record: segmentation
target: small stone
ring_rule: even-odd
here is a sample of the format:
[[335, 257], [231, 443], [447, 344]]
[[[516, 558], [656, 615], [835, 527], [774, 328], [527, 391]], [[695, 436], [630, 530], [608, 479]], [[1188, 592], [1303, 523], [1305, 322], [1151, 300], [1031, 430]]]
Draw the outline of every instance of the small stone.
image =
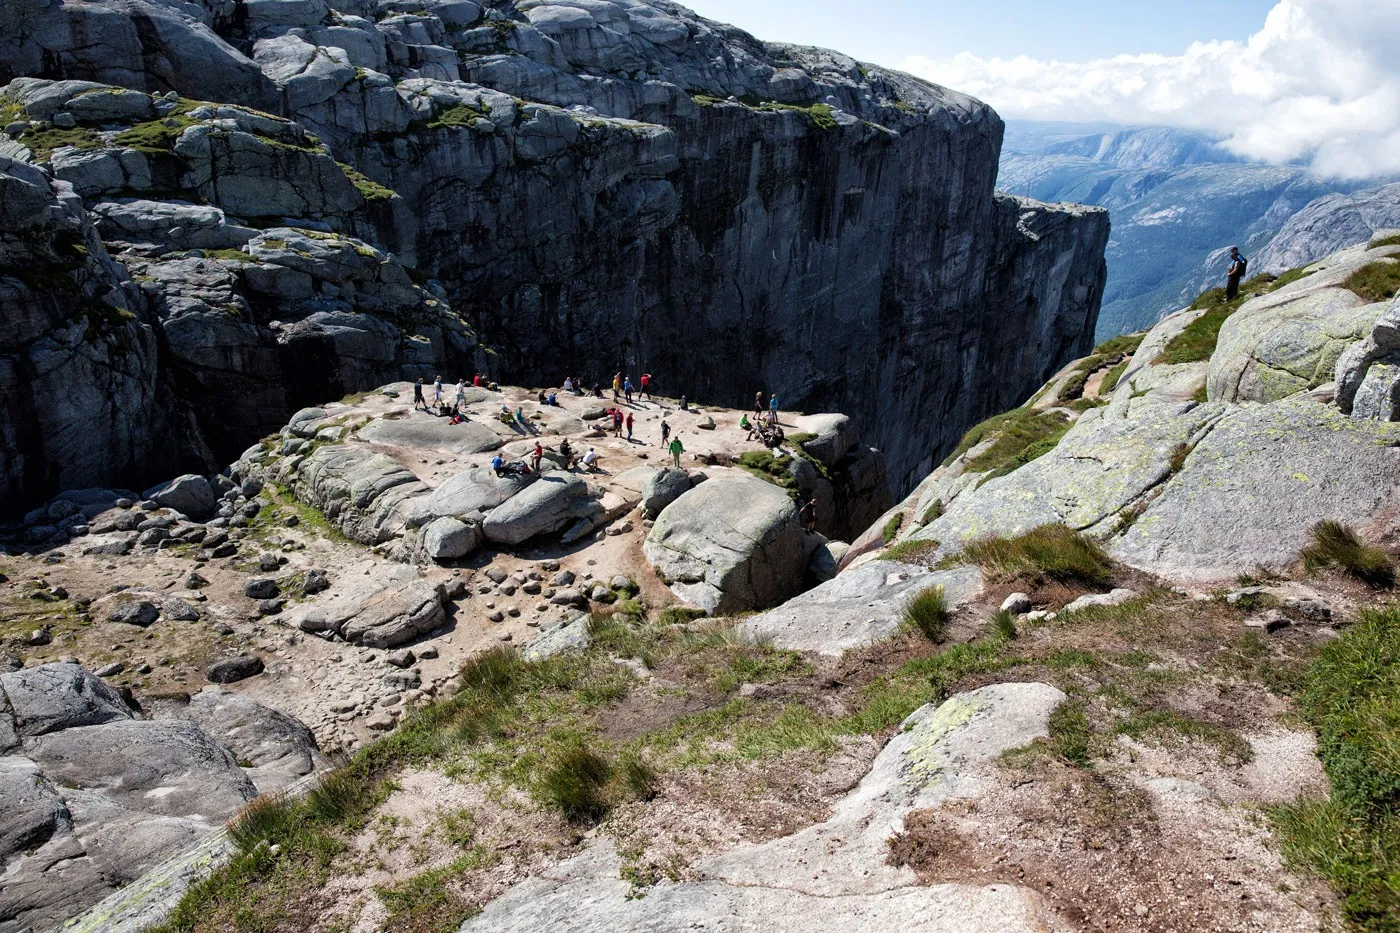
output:
[[503, 622], [505, 617], [503, 613], [498, 610], [491, 613], [488, 617], [491, 622], [498, 623]]
[[555, 575], [550, 583], [557, 587], [567, 587], [573, 584], [577, 578], [573, 571], [564, 570]]
[[143, 663], [134, 668], [137, 674], [143, 675], [151, 673], [152, 667], [147, 663]]
[[280, 595], [280, 589], [274, 580], [263, 578], [255, 578], [248, 581], [245, 587], [245, 596], [250, 599], [263, 600], [275, 598]]
[[154, 603], [147, 601], [136, 601], [122, 604], [108, 613], [108, 621], [146, 627], [156, 622], [159, 617], [159, 611]]
[[366, 720], [366, 726], [370, 729], [376, 731], [389, 731], [393, 729], [395, 725], [395, 718], [385, 713], [377, 713]]
[[540, 562], [539, 566], [543, 571], [552, 573], [559, 570], [560, 565], [558, 560], [548, 559]]
[[521, 589], [525, 594], [536, 595], [542, 592], [542, 587], [540, 583], [532, 580], [523, 585]]
[[409, 668], [416, 660], [414, 653], [410, 650], [406, 650], [392, 651], [385, 658], [386, 662], [393, 666], [400, 668]]
[[49, 630], [45, 628], [40, 628], [31, 632], [27, 640], [28, 645], [35, 647], [39, 647], [47, 645], [52, 642], [52, 636]]
[[117, 661], [102, 666], [93, 671], [94, 675], [103, 678], [115, 676], [121, 673], [125, 670], [125, 662]]
[[439, 652], [437, 648], [430, 646], [425, 646], [418, 653], [419, 660], [432, 660], [439, 658]]
[[162, 603], [161, 611], [165, 618], [172, 621], [190, 622], [199, 620], [200, 614], [196, 608], [178, 597], [171, 596]]
[[631, 579], [624, 575], [613, 575], [609, 583], [612, 589], [630, 593], [635, 592], [637, 588], [635, 584]]
[[283, 525], [290, 528], [298, 526], [300, 523], [300, 518], [296, 515], [292, 515], [283, 519]]
[[279, 568], [280, 564], [279, 556], [271, 553], [264, 553], [259, 556], [259, 569], [264, 572], [274, 572]]
[[512, 634], [508, 632], [502, 632], [498, 637], [500, 641], [505, 642], [509, 642], [513, 640]]
[[258, 610], [261, 615], [268, 616], [280, 614], [285, 606], [286, 600], [281, 598], [274, 598], [261, 600], [258, 604]]
[[1289, 626], [1291, 623], [1287, 616], [1275, 609], [1271, 609], [1247, 618], [1244, 623], [1246, 627], [1263, 630], [1271, 633]]
[[260, 657], [253, 656], [243, 656], [215, 662], [205, 670], [206, 678], [212, 683], [225, 684], [237, 682], [262, 673], [264, 669], [264, 664]]
[[203, 576], [197, 572], [192, 572], [186, 575], [184, 583], [185, 588], [194, 590], [202, 588], [209, 585], [209, 581]]
[[506, 571], [498, 567], [493, 567], [485, 570], [485, 576], [493, 582], [498, 584], [505, 582], [508, 578]]
[[515, 594], [518, 588], [512, 583], [505, 583], [499, 587], [500, 593], [506, 596], [511, 596]]
[[1033, 604], [1028, 594], [1017, 592], [1009, 595], [1003, 602], [1001, 606], [1001, 611], [1018, 615], [1030, 612], [1033, 608]]
[[511, 606], [506, 609], [506, 614], [513, 618], [519, 617], [521, 613], [518, 607], [515, 606]]
[[304, 595], [314, 595], [329, 589], [330, 585], [327, 573], [324, 569], [312, 569], [307, 572], [302, 588]]

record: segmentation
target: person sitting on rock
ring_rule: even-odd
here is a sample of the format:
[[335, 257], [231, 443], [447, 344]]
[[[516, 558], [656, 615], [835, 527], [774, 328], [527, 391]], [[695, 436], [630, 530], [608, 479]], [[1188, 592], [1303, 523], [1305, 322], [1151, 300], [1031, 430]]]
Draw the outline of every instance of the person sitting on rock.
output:
[[548, 401], [548, 398], [544, 390], [540, 390], [538, 393], [537, 403], [542, 406], [546, 405]]
[[573, 450], [567, 439], [563, 439], [560, 444], [559, 448], [559, 452], [564, 461], [564, 468], [566, 471], [572, 469], [575, 464], [576, 458]]
[[556, 393], [551, 392], [548, 397], [547, 401], [547, 405], [551, 407], [559, 407]]
[[568, 393], [573, 391], [573, 382], [570, 377], [566, 377], [563, 383], [563, 390]]
[[499, 453], [497, 453], [491, 463], [493, 470], [497, 476], [501, 476], [505, 469], [505, 461], [503, 456]]
[[685, 411], [689, 410], [688, 403], [688, 399], [686, 395], [682, 395], [679, 402], [679, 406], [680, 410]]
[[480, 373], [475, 373], [473, 380], [473, 387], [480, 388], [482, 384], [482, 377]]
[[508, 406], [503, 405], [497, 418], [504, 424], [511, 425], [514, 421], [514, 416], [508, 407]]

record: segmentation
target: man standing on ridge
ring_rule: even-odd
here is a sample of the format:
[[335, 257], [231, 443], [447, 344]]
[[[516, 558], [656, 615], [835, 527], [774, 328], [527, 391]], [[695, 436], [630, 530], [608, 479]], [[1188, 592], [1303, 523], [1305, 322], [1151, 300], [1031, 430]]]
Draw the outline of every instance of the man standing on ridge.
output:
[[680, 437], [678, 435], [672, 438], [669, 447], [669, 451], [672, 457], [675, 468], [681, 469], [681, 456], [684, 450]]
[[1230, 251], [1231, 262], [1227, 274], [1226, 301], [1234, 300], [1238, 295], [1240, 283], [1246, 272], [1248, 263], [1246, 258], [1241, 255], [1237, 247], [1232, 247]]

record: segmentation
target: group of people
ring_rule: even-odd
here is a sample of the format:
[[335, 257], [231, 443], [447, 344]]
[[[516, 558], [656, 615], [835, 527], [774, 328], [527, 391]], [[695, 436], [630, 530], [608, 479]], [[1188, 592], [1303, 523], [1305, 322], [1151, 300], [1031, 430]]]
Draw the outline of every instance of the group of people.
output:
[[639, 386], [635, 386], [630, 376], [619, 372], [614, 375], [612, 386], [614, 403], [618, 401], [620, 396], [624, 396], [628, 404], [633, 403], [634, 391], [638, 397], [645, 397], [651, 401], [650, 386], [653, 376], [649, 373], [643, 373], [640, 377]]

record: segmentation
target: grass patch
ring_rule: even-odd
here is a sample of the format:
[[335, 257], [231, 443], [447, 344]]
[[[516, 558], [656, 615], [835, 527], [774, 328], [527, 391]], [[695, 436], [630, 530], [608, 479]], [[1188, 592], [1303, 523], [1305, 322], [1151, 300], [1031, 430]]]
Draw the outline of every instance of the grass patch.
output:
[[908, 540], [888, 547], [880, 556], [880, 560], [905, 562], [910, 563], [922, 563], [928, 557], [937, 552], [940, 546], [939, 542], [934, 540]]
[[579, 745], [561, 750], [539, 776], [532, 791], [536, 798], [558, 810], [567, 819], [574, 822], [593, 822], [605, 815], [611, 804], [608, 792], [608, 786], [614, 775], [613, 765], [609, 760], [591, 749]]
[[791, 457], [784, 455], [775, 456], [768, 450], [761, 451], [749, 451], [741, 454], [738, 461], [741, 468], [754, 475], [786, 490], [795, 498], [799, 490], [798, 480], [787, 470], [791, 462]]
[[969, 461], [966, 468], [967, 472], [1009, 472], [1051, 451], [1069, 430], [1071, 423], [1068, 417], [1060, 412], [1039, 412], [1027, 406], [991, 418], [974, 427], [965, 434], [958, 446], [945, 462], [945, 467], [990, 437], [994, 439], [990, 447]]
[[945, 512], [945, 507], [941, 499], [936, 499], [925, 511], [921, 519], [921, 524], [927, 525], [943, 516]]
[[1246, 301], [1277, 290], [1310, 274], [1303, 269], [1292, 269], [1278, 276], [1266, 273], [1255, 276], [1242, 284], [1235, 299], [1227, 301], [1225, 288], [1210, 289], [1198, 296], [1188, 310], [1207, 310], [1205, 314], [1189, 325], [1166, 345], [1154, 363], [1172, 365], [1208, 361], [1216, 348], [1221, 327]]
[[1355, 271], [1342, 283], [1342, 287], [1350, 290], [1369, 303], [1373, 303], [1392, 299], [1400, 290], [1400, 262], [1388, 261], [1377, 261], [1369, 264]]
[[904, 512], [896, 512], [886, 523], [882, 530], [882, 540], [883, 544], [888, 545], [895, 541], [904, 523]]
[[138, 124], [116, 135], [113, 139], [114, 144], [126, 148], [134, 149], [150, 154], [164, 154], [172, 152], [180, 136], [188, 127], [196, 125], [196, 121], [178, 111], [164, 118]]
[[1388, 247], [1400, 246], [1400, 233], [1386, 237], [1375, 239], [1368, 244], [1367, 249], [1374, 249]]
[[1342, 912], [1356, 929], [1384, 933], [1400, 930], [1400, 607], [1392, 605], [1384, 609], [1363, 609], [1357, 622], [1342, 638], [1327, 646], [1307, 672], [1298, 706], [1318, 734], [1320, 757], [1332, 783], [1330, 800], [1304, 802], [1277, 808], [1271, 813], [1282, 839], [1284, 853], [1293, 864], [1308, 869], [1331, 882], [1343, 896]]
[[942, 586], [936, 585], [927, 588], [910, 598], [905, 605], [903, 611], [903, 622], [919, 630], [930, 641], [938, 642], [944, 640], [951, 613], [947, 605], [945, 592]]
[[468, 871], [487, 866], [495, 856], [482, 848], [477, 848], [442, 867], [426, 870], [397, 883], [375, 886], [375, 893], [388, 912], [385, 933], [453, 933], [465, 921], [480, 911], [480, 907], [467, 898], [452, 884]]
[[1022, 577], [1042, 577], [1062, 583], [1075, 584], [1096, 588], [1109, 585], [1112, 577], [1112, 564], [1110, 558], [1096, 542], [1062, 525], [1046, 524], [1015, 538], [989, 538], [969, 544], [960, 556], [959, 561], [977, 564], [995, 576], [1007, 580]]
[[[1060, 391], [1060, 400], [1069, 401], [1080, 399], [1090, 376], [1105, 366], [1115, 365], [1119, 374], [1124, 370], [1145, 337], [1145, 333], [1117, 336], [1097, 346], [1091, 354], [1078, 362]], [[1103, 387], [1104, 392], [1111, 389], [1106, 375]]]
[[1375, 589], [1391, 588], [1395, 582], [1396, 570], [1394, 561], [1381, 549], [1365, 545], [1355, 530], [1339, 522], [1328, 520], [1314, 525], [1310, 532], [1312, 543], [1301, 552], [1305, 568], [1311, 574], [1336, 567]]
[[338, 166], [359, 192], [364, 199], [371, 202], [389, 200], [398, 196], [397, 192], [379, 184], [361, 173], [348, 164], [337, 162]]
[[36, 162], [43, 163], [49, 161], [55, 151], [65, 147], [73, 147], [81, 149], [98, 149], [103, 147], [103, 139], [92, 130], [82, 127], [66, 129], [51, 126], [46, 129], [29, 128], [19, 138], [17, 142], [30, 149]]

